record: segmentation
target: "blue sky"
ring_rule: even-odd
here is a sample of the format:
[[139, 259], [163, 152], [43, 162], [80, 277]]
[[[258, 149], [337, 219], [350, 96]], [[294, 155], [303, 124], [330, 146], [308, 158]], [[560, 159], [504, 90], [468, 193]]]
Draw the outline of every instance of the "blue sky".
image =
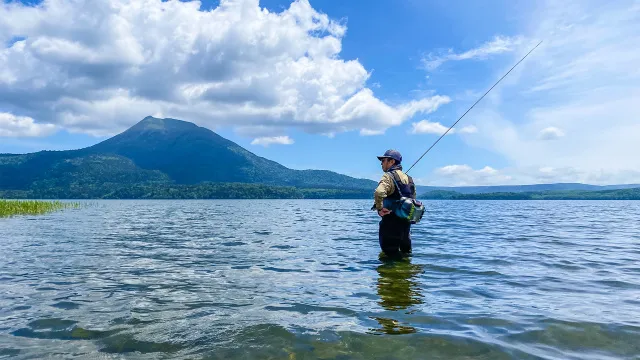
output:
[[640, 165], [635, 155], [640, 149], [640, 112], [634, 101], [640, 93], [640, 6], [637, 1], [621, 1], [609, 4], [597, 1], [533, 2], [492, 0], [487, 2], [398, 0], [390, 1], [265, 1], [249, 0], [182, 2], [97, 0], [17, 2], [0, 6], [0, 40], [4, 45], [0, 57], [0, 152], [16, 153], [85, 147], [118, 133], [148, 115], [178, 118], [206, 126], [257, 154], [297, 169], [328, 169], [359, 177], [378, 179], [381, 171], [375, 156], [392, 147], [401, 151], [409, 167], [470, 105], [539, 40], [546, 41], [455, 127], [410, 173], [424, 185], [468, 185], [566, 182], [607, 183], [640, 183]]

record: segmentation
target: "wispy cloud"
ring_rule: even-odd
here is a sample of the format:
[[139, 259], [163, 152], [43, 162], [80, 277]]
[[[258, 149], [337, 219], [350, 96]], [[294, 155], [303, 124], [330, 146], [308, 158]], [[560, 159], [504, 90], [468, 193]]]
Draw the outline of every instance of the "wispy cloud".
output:
[[[464, 139], [469, 145], [485, 149], [503, 157], [520, 180], [607, 183], [631, 182], [640, 171], [637, 155], [640, 151], [640, 108], [637, 104], [640, 97], [640, 20], [640, 7], [637, 1], [600, 2], [596, 1], [550, 1], [538, 3], [539, 9], [531, 14], [529, 21], [523, 28], [526, 39], [544, 39], [543, 44], [533, 53], [469, 116], [478, 128], [478, 135]], [[500, 75], [529, 50], [529, 46], [523, 46], [514, 52], [512, 61], [497, 70], [493, 77]], [[538, 169], [555, 170], [542, 172]]]
[[260, 145], [266, 147], [270, 145], [276, 144], [285, 145], [289, 145], [294, 143], [293, 139], [292, 139], [288, 136], [277, 136], [275, 137], [264, 137], [256, 138], [250, 143], [253, 145]]
[[[410, 133], [415, 134], [432, 134], [443, 135], [447, 130], [449, 128], [443, 125], [438, 122], [431, 122], [427, 120], [423, 120], [416, 123], [412, 123], [412, 128]], [[448, 135], [456, 133], [460, 133], [469, 134], [477, 132], [478, 130], [475, 126], [471, 125], [462, 127], [458, 131], [456, 128], [452, 128], [447, 134]]]
[[447, 61], [456, 61], [472, 59], [486, 59], [491, 55], [514, 51], [517, 45], [518, 45], [522, 42], [522, 38], [520, 37], [495, 36], [492, 40], [488, 41], [477, 48], [471, 49], [461, 53], [455, 53], [452, 48], [445, 52], [434, 53], [430, 53], [423, 58], [422, 62], [424, 66], [428, 71], [432, 71], [439, 67]]

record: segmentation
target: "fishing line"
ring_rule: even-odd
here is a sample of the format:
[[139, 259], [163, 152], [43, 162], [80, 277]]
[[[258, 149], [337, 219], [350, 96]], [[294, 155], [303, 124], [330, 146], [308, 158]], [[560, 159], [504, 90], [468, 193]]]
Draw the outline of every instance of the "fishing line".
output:
[[451, 127], [435, 141], [433, 145], [426, 150], [420, 157], [405, 173], [406, 174], [442, 139], [458, 122], [478, 103], [503, 79], [521, 62], [543, 42], [541, 41], [533, 48], [504, 75], [486, 92], [454, 123]]

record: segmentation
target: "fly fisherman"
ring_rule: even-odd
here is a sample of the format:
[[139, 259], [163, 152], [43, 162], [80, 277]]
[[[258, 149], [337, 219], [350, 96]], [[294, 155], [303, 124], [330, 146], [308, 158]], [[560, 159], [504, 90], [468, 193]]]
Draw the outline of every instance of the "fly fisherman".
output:
[[387, 203], [391, 204], [393, 200], [399, 200], [402, 196], [414, 199], [416, 198], [416, 192], [414, 183], [412, 178], [402, 172], [402, 156], [397, 150], [388, 150], [381, 156], [376, 157], [381, 161], [381, 166], [384, 173], [374, 193], [374, 207], [377, 211], [381, 219], [379, 223], [379, 242], [381, 249], [387, 256], [391, 257], [399, 255], [402, 253], [409, 254], [412, 250], [410, 234], [410, 230], [411, 222], [399, 217], [390, 209], [384, 206]]

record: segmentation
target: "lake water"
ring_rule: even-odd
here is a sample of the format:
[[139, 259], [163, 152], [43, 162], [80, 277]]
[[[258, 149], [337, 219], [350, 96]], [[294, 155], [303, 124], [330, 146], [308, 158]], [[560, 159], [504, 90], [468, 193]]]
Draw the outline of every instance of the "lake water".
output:
[[269, 201], [97, 201], [80, 208], [39, 216], [23, 216], [0, 220], [0, 358], [25, 359], [60, 358], [99, 359], [579, 359], [640, 359], [640, 201], [427, 201], [428, 211], [422, 223], [413, 227], [413, 256], [402, 261], [381, 260], [377, 236], [377, 215], [369, 209], [372, 201], [277, 200]]

